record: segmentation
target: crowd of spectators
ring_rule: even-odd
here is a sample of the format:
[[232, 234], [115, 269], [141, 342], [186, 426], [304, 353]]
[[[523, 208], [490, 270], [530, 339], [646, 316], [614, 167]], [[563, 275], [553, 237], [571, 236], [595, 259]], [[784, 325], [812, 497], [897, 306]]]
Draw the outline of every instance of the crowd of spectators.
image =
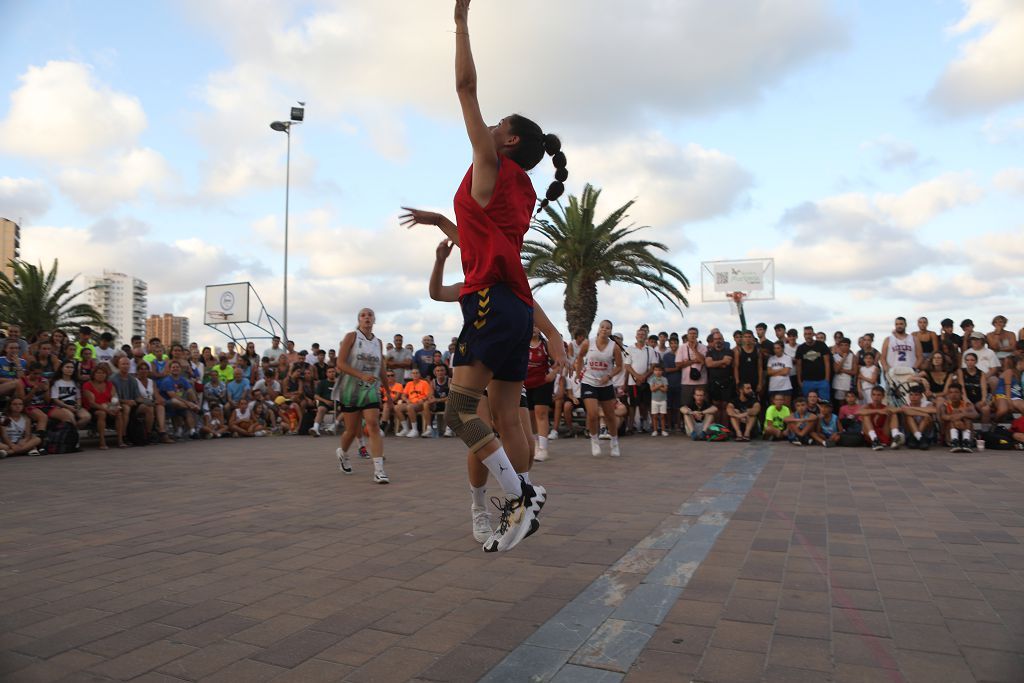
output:
[[[752, 331], [734, 332], [729, 343], [717, 328], [703, 337], [695, 326], [681, 334], [637, 329], [634, 342], [625, 345], [621, 335], [611, 335], [622, 351], [624, 365], [613, 379], [619, 434], [686, 435], [695, 440], [729, 433], [739, 441], [756, 437], [786, 439], [796, 445], [838, 445], [847, 433], [876, 448], [946, 444], [960, 451], [974, 446], [971, 430], [1006, 423], [1018, 447], [1024, 447], [1024, 406], [1024, 328], [1015, 336], [998, 315], [990, 332], [975, 331], [972, 320], [963, 321], [957, 334], [952, 320], [942, 320], [940, 331], [931, 331], [924, 317], [910, 333], [901, 317], [884, 339], [867, 332], [854, 341], [839, 331], [830, 338], [808, 326], [801, 331], [778, 324], [771, 338], [763, 322]], [[77, 450], [80, 434], [92, 438], [100, 449], [190, 440], [335, 433], [336, 349], [313, 344], [307, 352], [275, 337], [261, 353], [251, 341], [242, 346], [228, 341], [226, 351], [137, 336], [118, 348], [111, 333], [97, 334], [83, 325], [73, 337], [58, 329], [25, 340], [18, 325], [9, 325], [0, 345], [1, 456]], [[397, 334], [385, 347], [386, 378], [394, 409], [385, 401], [381, 427], [386, 433], [409, 438], [452, 436], [442, 421], [456, 340], [441, 350], [427, 334], [418, 350]], [[539, 375], [551, 391], [528, 392], [539, 438], [553, 438], [583, 432], [579, 377], [548, 374], [542, 368]], [[566, 347], [571, 362], [586, 338], [576, 333]]]

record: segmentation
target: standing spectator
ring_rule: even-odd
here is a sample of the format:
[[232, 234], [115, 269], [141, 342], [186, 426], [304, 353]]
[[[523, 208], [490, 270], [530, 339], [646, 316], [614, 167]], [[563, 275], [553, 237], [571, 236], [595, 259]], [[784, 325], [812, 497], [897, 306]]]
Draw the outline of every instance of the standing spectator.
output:
[[805, 398], [810, 390], [818, 391], [819, 397], [826, 401], [830, 401], [832, 366], [830, 353], [827, 345], [815, 338], [813, 327], [807, 326], [803, 329], [805, 342], [797, 347], [795, 356], [797, 379], [802, 393]]
[[37, 456], [41, 454], [39, 448], [42, 443], [42, 439], [31, 431], [31, 422], [24, 412], [24, 399], [16, 396], [10, 402], [3, 416], [3, 427], [0, 433], [3, 443], [3, 447], [0, 451], [0, 458], [4, 458], [9, 455], [26, 454], [32, 456]]
[[714, 404], [719, 414], [724, 414], [726, 405], [735, 395], [735, 384], [733, 378], [733, 356], [731, 351], [725, 347], [725, 343], [721, 332], [716, 331], [711, 334], [711, 348], [707, 350], [708, 386], [709, 400]]
[[217, 374], [222, 382], [226, 384], [234, 379], [234, 368], [229, 365], [229, 360], [226, 354], [221, 354], [218, 359], [218, 363], [210, 368], [211, 374]]
[[287, 352], [281, 346], [281, 340], [280, 336], [274, 335], [271, 341], [271, 347], [263, 351], [262, 356], [269, 358], [272, 363], [276, 362], [278, 358]]
[[893, 333], [883, 341], [882, 352], [878, 359], [891, 394], [893, 404], [898, 406], [906, 403], [910, 382], [919, 367], [922, 355], [919, 338], [906, 334], [906, 319], [901, 316], [895, 319]]
[[669, 436], [668, 427], [666, 417], [668, 410], [667, 400], [668, 396], [668, 381], [664, 374], [664, 368], [660, 363], [656, 363], [653, 368], [654, 374], [648, 379], [651, 395], [651, 404], [652, 436]]
[[387, 352], [386, 357], [386, 367], [394, 373], [394, 382], [404, 385], [408, 379], [409, 372], [413, 365], [413, 354], [403, 347], [404, 340], [402, 334], [396, 334], [394, 337], [394, 349]]
[[629, 412], [627, 423], [627, 435], [635, 428], [642, 433], [646, 431], [645, 422], [649, 423], [651, 395], [648, 379], [653, 373], [653, 367], [658, 361], [658, 353], [648, 345], [647, 332], [644, 328], [640, 328], [635, 335], [635, 343], [629, 347], [624, 355], [625, 371], [625, 383], [623, 387]]
[[767, 329], [767, 324], [763, 322], [759, 322], [755, 327], [756, 337], [756, 342], [761, 351], [762, 359], [764, 362], [774, 354], [774, 342], [766, 337]]
[[856, 355], [851, 350], [852, 341], [846, 337], [842, 337], [838, 342], [836, 349], [832, 354], [833, 371], [832, 386], [832, 402], [834, 407], [844, 404], [846, 394], [854, 391], [854, 385], [859, 373], [859, 368]]
[[869, 403], [871, 399], [871, 392], [874, 387], [878, 386], [881, 376], [880, 369], [876, 362], [878, 357], [874, 352], [868, 351], [864, 355], [858, 371], [858, 392], [861, 398], [861, 404], [865, 405]]
[[768, 376], [768, 402], [774, 404], [776, 395], [783, 397], [781, 405], [789, 406], [793, 392], [793, 387], [791, 378], [792, 360], [785, 352], [785, 343], [776, 341], [773, 345], [773, 355], [767, 359], [766, 372]]
[[312, 366], [312, 374], [314, 381], [318, 382], [327, 378], [327, 372], [328, 366], [326, 362], [326, 351], [322, 349], [318, 349], [315, 353], [315, 361]]
[[92, 329], [87, 326], [81, 326], [78, 331], [78, 335], [74, 344], [74, 356], [75, 360], [82, 360], [82, 350], [86, 348], [91, 350], [93, 357], [95, 357], [96, 347], [91, 342]]
[[707, 382], [707, 372], [705, 366], [706, 346], [699, 341], [697, 327], [690, 327], [687, 332], [687, 336], [679, 348], [675, 361], [676, 366], [681, 369], [681, 403], [684, 407], [690, 404], [697, 388], [706, 388]]
[[796, 329], [788, 329], [784, 341], [784, 353], [789, 356], [792, 363], [791, 380], [794, 388], [794, 392], [800, 391], [800, 384], [798, 376], [796, 352], [799, 347], [797, 340], [798, 333]]
[[675, 364], [679, 349], [679, 337], [673, 332], [670, 336], [668, 342], [668, 349], [661, 357], [661, 361], [667, 381], [667, 400], [668, 430], [675, 431], [679, 429], [682, 387], [682, 380], [683, 370]]
[[952, 361], [954, 367], [960, 367], [960, 358], [963, 347], [963, 338], [954, 332], [954, 322], [951, 318], [946, 318], [941, 321], [941, 331], [938, 338], [938, 344], [937, 348]]
[[299, 354], [295, 350], [295, 341], [290, 339], [286, 341], [286, 353], [283, 354], [287, 361], [289, 367], [294, 366], [295, 363], [299, 362], [300, 358]]
[[763, 395], [764, 389], [763, 365], [760, 348], [756, 344], [753, 333], [749, 330], [745, 330], [741, 334], [739, 345], [734, 349], [733, 362], [733, 372], [734, 386], [738, 388], [742, 383], [749, 383], [753, 389], [755, 397]]
[[436, 348], [434, 343], [434, 339], [432, 335], [425, 335], [422, 340], [423, 348], [415, 352], [414, 357], [414, 361], [419, 370], [421, 379], [431, 376], [431, 367], [433, 363], [433, 355]]
[[918, 330], [912, 333], [919, 345], [921, 356], [918, 369], [923, 369], [926, 365], [932, 354], [940, 350], [939, 336], [934, 332], [928, 329], [929, 322], [927, 317], [923, 316], [917, 319]]
[[972, 319], [967, 318], [960, 323], [960, 327], [962, 332], [962, 347], [961, 351], [967, 351], [970, 347], [970, 339], [975, 329], [975, 325]]
[[106, 439], [107, 419], [113, 420], [117, 436], [117, 444], [119, 448], [125, 447], [123, 440], [122, 418], [116, 391], [113, 384], [109, 381], [110, 369], [108, 364], [103, 363], [96, 366], [92, 371], [91, 378], [82, 384], [82, 393], [84, 406], [92, 415], [96, 423], [100, 450], [107, 450]]

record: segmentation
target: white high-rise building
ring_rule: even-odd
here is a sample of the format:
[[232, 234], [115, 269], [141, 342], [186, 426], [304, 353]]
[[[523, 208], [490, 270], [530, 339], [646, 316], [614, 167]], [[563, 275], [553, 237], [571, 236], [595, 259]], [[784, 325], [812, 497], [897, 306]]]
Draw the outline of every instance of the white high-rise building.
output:
[[88, 301], [99, 311], [107, 321], [117, 329], [116, 345], [128, 344], [132, 335], [144, 335], [146, 322], [148, 287], [145, 281], [123, 273], [104, 270], [103, 275], [85, 276], [86, 287], [96, 287], [87, 292]]

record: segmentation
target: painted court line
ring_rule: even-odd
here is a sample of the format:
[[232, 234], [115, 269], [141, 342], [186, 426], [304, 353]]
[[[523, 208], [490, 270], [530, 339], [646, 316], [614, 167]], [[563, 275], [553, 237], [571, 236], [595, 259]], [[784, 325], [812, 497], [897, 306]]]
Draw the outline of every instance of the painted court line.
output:
[[765, 444], [751, 444], [733, 458], [686, 501], [659, 528], [628, 551], [625, 555], [515, 649], [480, 681], [490, 683], [514, 681], [569, 683], [618, 683], [628, 671], [684, 590], [686, 585], [752, 487], [770, 457], [770, 450]]

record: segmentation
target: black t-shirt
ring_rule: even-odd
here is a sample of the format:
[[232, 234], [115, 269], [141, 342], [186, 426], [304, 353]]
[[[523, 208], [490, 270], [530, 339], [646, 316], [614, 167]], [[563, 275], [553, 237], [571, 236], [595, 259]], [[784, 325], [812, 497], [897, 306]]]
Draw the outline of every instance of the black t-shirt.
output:
[[745, 412], [751, 410], [757, 402], [757, 397], [752, 394], [746, 399], [742, 399], [738, 396], [730, 402], [735, 410]]
[[822, 381], [826, 379], [826, 363], [832, 359], [828, 346], [822, 342], [815, 340], [815, 342], [799, 344], [796, 353], [796, 359], [802, 361], [801, 377], [803, 381]]
[[[708, 366], [708, 377], [710, 381], [725, 382], [731, 381], [733, 374], [731, 363], [730, 365], [715, 368]], [[728, 349], [716, 350], [712, 348], [707, 351], [706, 357], [710, 360], [719, 361], [727, 357], [731, 357], [732, 353]]]
[[757, 343], [761, 350], [763, 363], [766, 367], [769, 358], [774, 355], [774, 342], [765, 338], [765, 341]]
[[707, 410], [713, 405], [705, 396], [705, 401], [700, 405], [698, 407], [695, 396], [690, 401], [687, 406], [691, 411], [702, 412]]
[[749, 352], [745, 351], [741, 345], [738, 349], [738, 371], [740, 382], [749, 382], [755, 391], [758, 389], [758, 364], [760, 360], [760, 351], [756, 347]]

